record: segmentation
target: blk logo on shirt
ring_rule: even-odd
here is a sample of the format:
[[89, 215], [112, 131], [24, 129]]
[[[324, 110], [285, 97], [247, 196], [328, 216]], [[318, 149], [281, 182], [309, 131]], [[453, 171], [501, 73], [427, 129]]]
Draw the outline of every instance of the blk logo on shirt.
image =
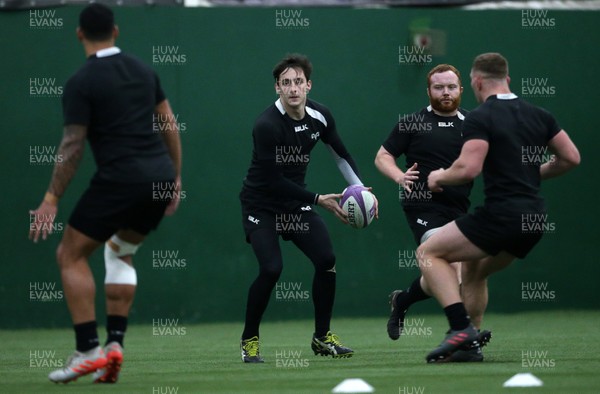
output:
[[305, 124], [300, 126], [295, 126], [294, 130], [295, 130], [296, 134], [298, 132], [300, 132], [308, 130], [308, 126], [309, 125]]

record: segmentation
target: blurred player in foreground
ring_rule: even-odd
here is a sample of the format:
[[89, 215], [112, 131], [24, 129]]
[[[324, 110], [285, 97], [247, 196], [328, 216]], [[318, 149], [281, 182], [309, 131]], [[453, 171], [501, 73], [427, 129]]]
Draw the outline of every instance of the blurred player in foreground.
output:
[[[464, 144], [459, 157], [449, 168], [432, 171], [428, 178], [429, 188], [434, 192], [442, 192], [445, 187], [468, 183], [483, 171], [485, 200], [483, 206], [477, 208], [474, 213], [463, 216], [447, 224], [418, 247], [417, 256], [422, 274], [434, 295], [443, 308], [450, 325], [450, 331], [440, 345], [426, 356], [427, 362], [447, 362], [457, 350], [466, 349], [478, 340], [478, 334], [465, 310], [465, 304], [478, 305], [484, 310], [487, 302], [486, 278], [491, 274], [505, 268], [516, 258], [524, 259], [543, 236], [543, 223], [538, 227], [528, 227], [530, 218], [544, 218], [546, 210], [544, 200], [540, 193], [541, 180], [562, 175], [580, 163], [580, 156], [578, 150], [565, 131], [561, 129], [550, 113], [519, 98], [509, 90], [508, 61], [498, 53], [486, 53], [476, 57], [471, 68], [471, 87], [480, 106], [467, 115], [463, 125]], [[462, 291], [463, 303], [455, 273], [448, 263], [461, 260], [463, 273]], [[553, 154], [546, 163], [538, 157], [523, 154], [523, 152], [545, 152], [547, 147]]]
[[278, 99], [259, 116], [254, 125], [252, 160], [240, 194], [243, 225], [247, 241], [251, 244], [259, 265], [259, 274], [249, 288], [244, 329], [241, 338], [241, 356], [243, 361], [249, 363], [263, 362], [259, 349], [259, 326], [273, 289], [279, 278], [284, 266], [278, 237], [291, 242], [311, 260], [315, 269], [312, 287], [312, 295], [315, 317], [315, 328], [311, 345], [314, 354], [329, 355], [335, 358], [353, 356], [353, 350], [342, 345], [338, 337], [330, 331], [330, 326], [336, 286], [336, 260], [328, 231], [323, 220], [313, 209], [313, 205], [318, 205], [330, 211], [342, 221], [347, 224], [347, 216], [337, 203], [342, 194], [317, 194], [306, 189], [305, 177], [312, 150], [320, 139], [331, 153], [338, 167], [348, 184], [361, 184], [357, 167], [338, 134], [333, 116], [326, 107], [306, 98], [312, 86], [311, 76], [312, 65], [306, 56], [295, 54], [283, 58], [274, 68], [273, 75]]
[[[427, 186], [427, 178], [430, 172], [440, 168], [449, 167], [459, 155], [463, 144], [462, 125], [467, 111], [460, 107], [461, 97], [463, 90], [460, 73], [454, 66], [447, 64], [440, 64], [431, 69], [427, 76], [427, 89], [430, 105], [416, 113], [401, 117], [377, 153], [375, 160], [375, 165], [381, 173], [402, 187], [400, 194], [403, 209], [418, 246], [447, 223], [467, 213], [472, 182], [461, 185], [446, 187], [442, 193], [432, 193]], [[399, 338], [403, 330], [405, 317], [410, 306], [414, 303], [430, 298], [432, 293], [423, 278], [419, 275], [406, 290], [395, 290], [390, 295], [391, 312], [387, 325], [388, 336], [394, 340]], [[483, 361], [481, 349], [477, 346], [467, 351], [459, 351], [453, 355], [452, 361]], [[406, 156], [406, 172], [402, 171], [396, 163], [397, 158], [402, 155]], [[480, 342], [484, 344], [489, 341], [490, 331], [483, 331]], [[460, 262], [451, 264], [460, 279]]]
[[[30, 213], [35, 219], [29, 236], [35, 242], [46, 238], [57, 213], [58, 200], [64, 194], [80, 163], [87, 138], [93, 152], [97, 170], [88, 188], [81, 197], [70, 217], [57, 251], [57, 257], [65, 296], [74, 326], [77, 349], [63, 368], [49, 373], [50, 381], [65, 383], [94, 372], [94, 381], [101, 383], [113, 383], [117, 381], [123, 358], [123, 342], [129, 311], [133, 301], [137, 280], [132, 258], [147, 234], [156, 229], [164, 214], [174, 214], [179, 201], [181, 157], [179, 133], [170, 106], [161, 88], [157, 75], [139, 60], [122, 53], [114, 44], [119, 32], [109, 7], [93, 3], [81, 11], [77, 36], [82, 43], [87, 58], [86, 62], [67, 82], [63, 98], [64, 132], [58, 153], [64, 159], [55, 165], [48, 190], [40, 206]], [[108, 337], [104, 348], [99, 345], [95, 309], [95, 282], [88, 263], [89, 256], [103, 244], [106, 269], [105, 286]], [[155, 115], [162, 123], [157, 134], [153, 124]]]

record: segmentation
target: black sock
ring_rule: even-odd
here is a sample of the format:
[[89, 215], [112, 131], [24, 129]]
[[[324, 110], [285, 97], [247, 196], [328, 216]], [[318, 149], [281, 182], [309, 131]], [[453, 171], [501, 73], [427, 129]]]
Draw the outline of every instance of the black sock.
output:
[[76, 338], [76, 350], [80, 352], [85, 352], [94, 348], [98, 346], [99, 344], [96, 321], [84, 322], [86, 323], [75, 324], [74, 327]]
[[419, 301], [427, 299], [432, 297], [424, 292], [420, 284], [420, 276], [414, 280], [407, 290], [402, 293], [397, 297], [396, 301], [396, 305], [400, 310], [404, 310], [408, 309], [411, 305]]
[[128, 319], [124, 316], [114, 315], [107, 315], [107, 319], [106, 328], [108, 336], [107, 337], [106, 344], [113, 342], [118, 342], [123, 348], [124, 344], [124, 337], [127, 326]]
[[459, 303], [452, 304], [444, 308], [444, 311], [448, 319], [452, 331], [462, 330], [468, 327], [470, 323], [470, 321], [463, 303], [459, 301]]

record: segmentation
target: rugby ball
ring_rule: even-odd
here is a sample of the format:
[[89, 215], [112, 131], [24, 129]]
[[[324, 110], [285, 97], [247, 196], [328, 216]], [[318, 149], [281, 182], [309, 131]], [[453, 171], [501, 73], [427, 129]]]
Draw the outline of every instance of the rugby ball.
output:
[[374, 195], [365, 187], [361, 185], [351, 185], [342, 191], [342, 197], [340, 201], [340, 206], [348, 215], [349, 224], [354, 228], [359, 229], [367, 227], [371, 222], [375, 216], [376, 202]]

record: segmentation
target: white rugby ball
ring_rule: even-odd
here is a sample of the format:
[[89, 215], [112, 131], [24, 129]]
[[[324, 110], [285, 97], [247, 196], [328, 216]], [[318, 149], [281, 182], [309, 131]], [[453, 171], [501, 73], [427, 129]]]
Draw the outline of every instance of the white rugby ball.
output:
[[361, 185], [352, 185], [343, 190], [340, 206], [348, 215], [349, 224], [354, 228], [359, 229], [367, 227], [372, 221], [375, 215], [376, 203], [374, 195], [365, 187]]

